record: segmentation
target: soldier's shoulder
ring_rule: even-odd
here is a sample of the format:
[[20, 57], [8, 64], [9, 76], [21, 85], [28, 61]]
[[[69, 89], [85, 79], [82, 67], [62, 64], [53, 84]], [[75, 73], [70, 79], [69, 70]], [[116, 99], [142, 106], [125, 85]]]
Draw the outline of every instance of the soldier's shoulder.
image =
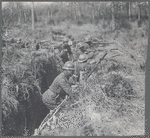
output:
[[57, 81], [55, 82], [62, 80], [60, 79], [64, 78], [64, 75], [62, 71], [59, 75], [58, 74], [54, 80], [55, 81]]

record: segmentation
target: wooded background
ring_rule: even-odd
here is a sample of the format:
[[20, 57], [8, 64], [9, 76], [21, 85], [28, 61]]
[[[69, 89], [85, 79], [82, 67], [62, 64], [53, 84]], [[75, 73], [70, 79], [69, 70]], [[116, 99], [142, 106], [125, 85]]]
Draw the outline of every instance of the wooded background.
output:
[[[46, 24], [57, 25], [61, 23], [61, 22], [70, 21], [70, 23], [74, 23], [78, 25], [83, 25], [81, 24], [89, 23], [98, 24], [100, 20], [104, 20], [110, 23], [116, 28], [123, 26], [124, 22], [129, 21], [133, 21], [137, 20], [139, 23], [139, 21], [143, 21], [148, 19], [148, 2], [120, 2], [113, 1], [111, 2], [53, 2], [50, 4], [44, 4], [40, 3], [35, 5], [34, 8], [34, 19], [35, 23], [40, 22], [42, 22]], [[3, 19], [2, 26], [7, 27], [5, 26], [10, 27], [14, 25], [17, 25], [25, 23], [31, 23], [32, 17], [32, 1], [30, 5], [25, 2], [8, 2], [5, 4], [5, 8], [3, 5], [2, 12], [2, 17]]]

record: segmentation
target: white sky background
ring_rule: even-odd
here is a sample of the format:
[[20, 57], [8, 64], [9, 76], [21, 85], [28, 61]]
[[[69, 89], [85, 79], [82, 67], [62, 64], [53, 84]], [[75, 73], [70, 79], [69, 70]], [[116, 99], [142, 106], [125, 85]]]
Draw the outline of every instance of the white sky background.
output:
[[[41, 4], [44, 5], [49, 5], [55, 2], [44, 2], [40, 1], [42, 2], [34, 2], [34, 6], [41, 5]], [[27, 5], [29, 6], [33, 3], [31, 2], [25, 2], [19, 1], [21, 2], [25, 5]], [[9, 2], [2, 2], [2, 8], [4, 8], [7, 4]], [[63, 2], [61, 3], [66, 3], [67, 4], [69, 2]], [[11, 2], [15, 2], [13, 1], [8, 1]], [[60, 1], [59, 1], [57, 2], [62, 2]], [[18, 0], [17, 2], [19, 2]]]
[[[34, 2], [35, 7], [37, 5], [42, 5], [40, 4], [45, 5], [49, 5], [53, 3], [54, 2], [44, 2], [40, 1], [42, 2]], [[30, 5], [33, 3], [31, 2], [22, 2], [23, 4], [31, 6]], [[4, 8], [7, 4], [9, 2], [2, 2], [2, 8]], [[10, 0], [10, 2], [11, 2], [11, 1]], [[13, 2], [13, 1], [12, 0], [12, 2]], [[19, 2], [19, 1], [18, 0], [18, 2]], [[20, 0], [20, 2], [21, 2], [21, 1]]]

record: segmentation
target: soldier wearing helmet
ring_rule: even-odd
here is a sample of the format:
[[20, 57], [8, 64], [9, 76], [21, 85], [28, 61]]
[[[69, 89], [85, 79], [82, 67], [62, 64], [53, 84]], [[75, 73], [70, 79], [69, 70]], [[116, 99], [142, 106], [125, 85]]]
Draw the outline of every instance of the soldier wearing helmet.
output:
[[77, 82], [82, 81], [84, 79], [84, 75], [85, 75], [89, 72], [91, 68], [90, 64], [87, 63], [88, 57], [88, 55], [86, 54], [81, 54], [78, 59], [78, 60], [74, 62], [75, 66], [75, 75], [77, 79]]
[[87, 36], [85, 39], [84, 43], [87, 43], [90, 47], [92, 43], [92, 37], [91, 36]]
[[90, 59], [94, 56], [94, 52], [90, 49], [90, 46], [86, 43], [79, 43], [79, 54], [77, 55], [83, 54], [87, 54], [88, 55], [88, 59]]
[[64, 61], [63, 63], [61, 56], [60, 58], [61, 49], [62, 51], [62, 46], [60, 45], [63, 45], [58, 43], [54, 45], [53, 46], [53, 53], [56, 60], [61, 67], [62, 68], [64, 64]]
[[60, 55], [59, 55], [63, 62], [64, 63], [68, 61], [73, 59], [72, 52], [70, 46], [69, 44], [68, 46], [68, 43], [69, 39], [65, 38], [63, 41], [62, 51], [61, 51]]
[[52, 110], [60, 103], [61, 99], [62, 98], [63, 98], [67, 95], [69, 95], [72, 100], [73, 98], [71, 86], [72, 85], [69, 81], [69, 78], [73, 75], [75, 68], [73, 62], [69, 61], [65, 63], [63, 67], [63, 72], [58, 75], [54, 80], [52, 84], [50, 86], [48, 90], [43, 93], [42, 98], [43, 103], [47, 106], [48, 109]]

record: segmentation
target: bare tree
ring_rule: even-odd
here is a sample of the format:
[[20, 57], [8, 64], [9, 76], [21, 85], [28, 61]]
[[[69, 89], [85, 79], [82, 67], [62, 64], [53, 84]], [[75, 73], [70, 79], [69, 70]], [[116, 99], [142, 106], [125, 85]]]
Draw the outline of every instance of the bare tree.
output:
[[32, 38], [33, 36], [32, 41], [32, 47], [34, 50], [34, 2], [32, 2], [32, 8], [31, 6], [32, 16]]
[[131, 2], [129, 2], [129, 20], [131, 20]]
[[114, 12], [114, 2], [112, 2], [111, 6], [112, 4], [112, 23], [111, 30], [115, 29], [115, 25]]
[[137, 1], [138, 9], [138, 22], [140, 19], [140, 5]]

